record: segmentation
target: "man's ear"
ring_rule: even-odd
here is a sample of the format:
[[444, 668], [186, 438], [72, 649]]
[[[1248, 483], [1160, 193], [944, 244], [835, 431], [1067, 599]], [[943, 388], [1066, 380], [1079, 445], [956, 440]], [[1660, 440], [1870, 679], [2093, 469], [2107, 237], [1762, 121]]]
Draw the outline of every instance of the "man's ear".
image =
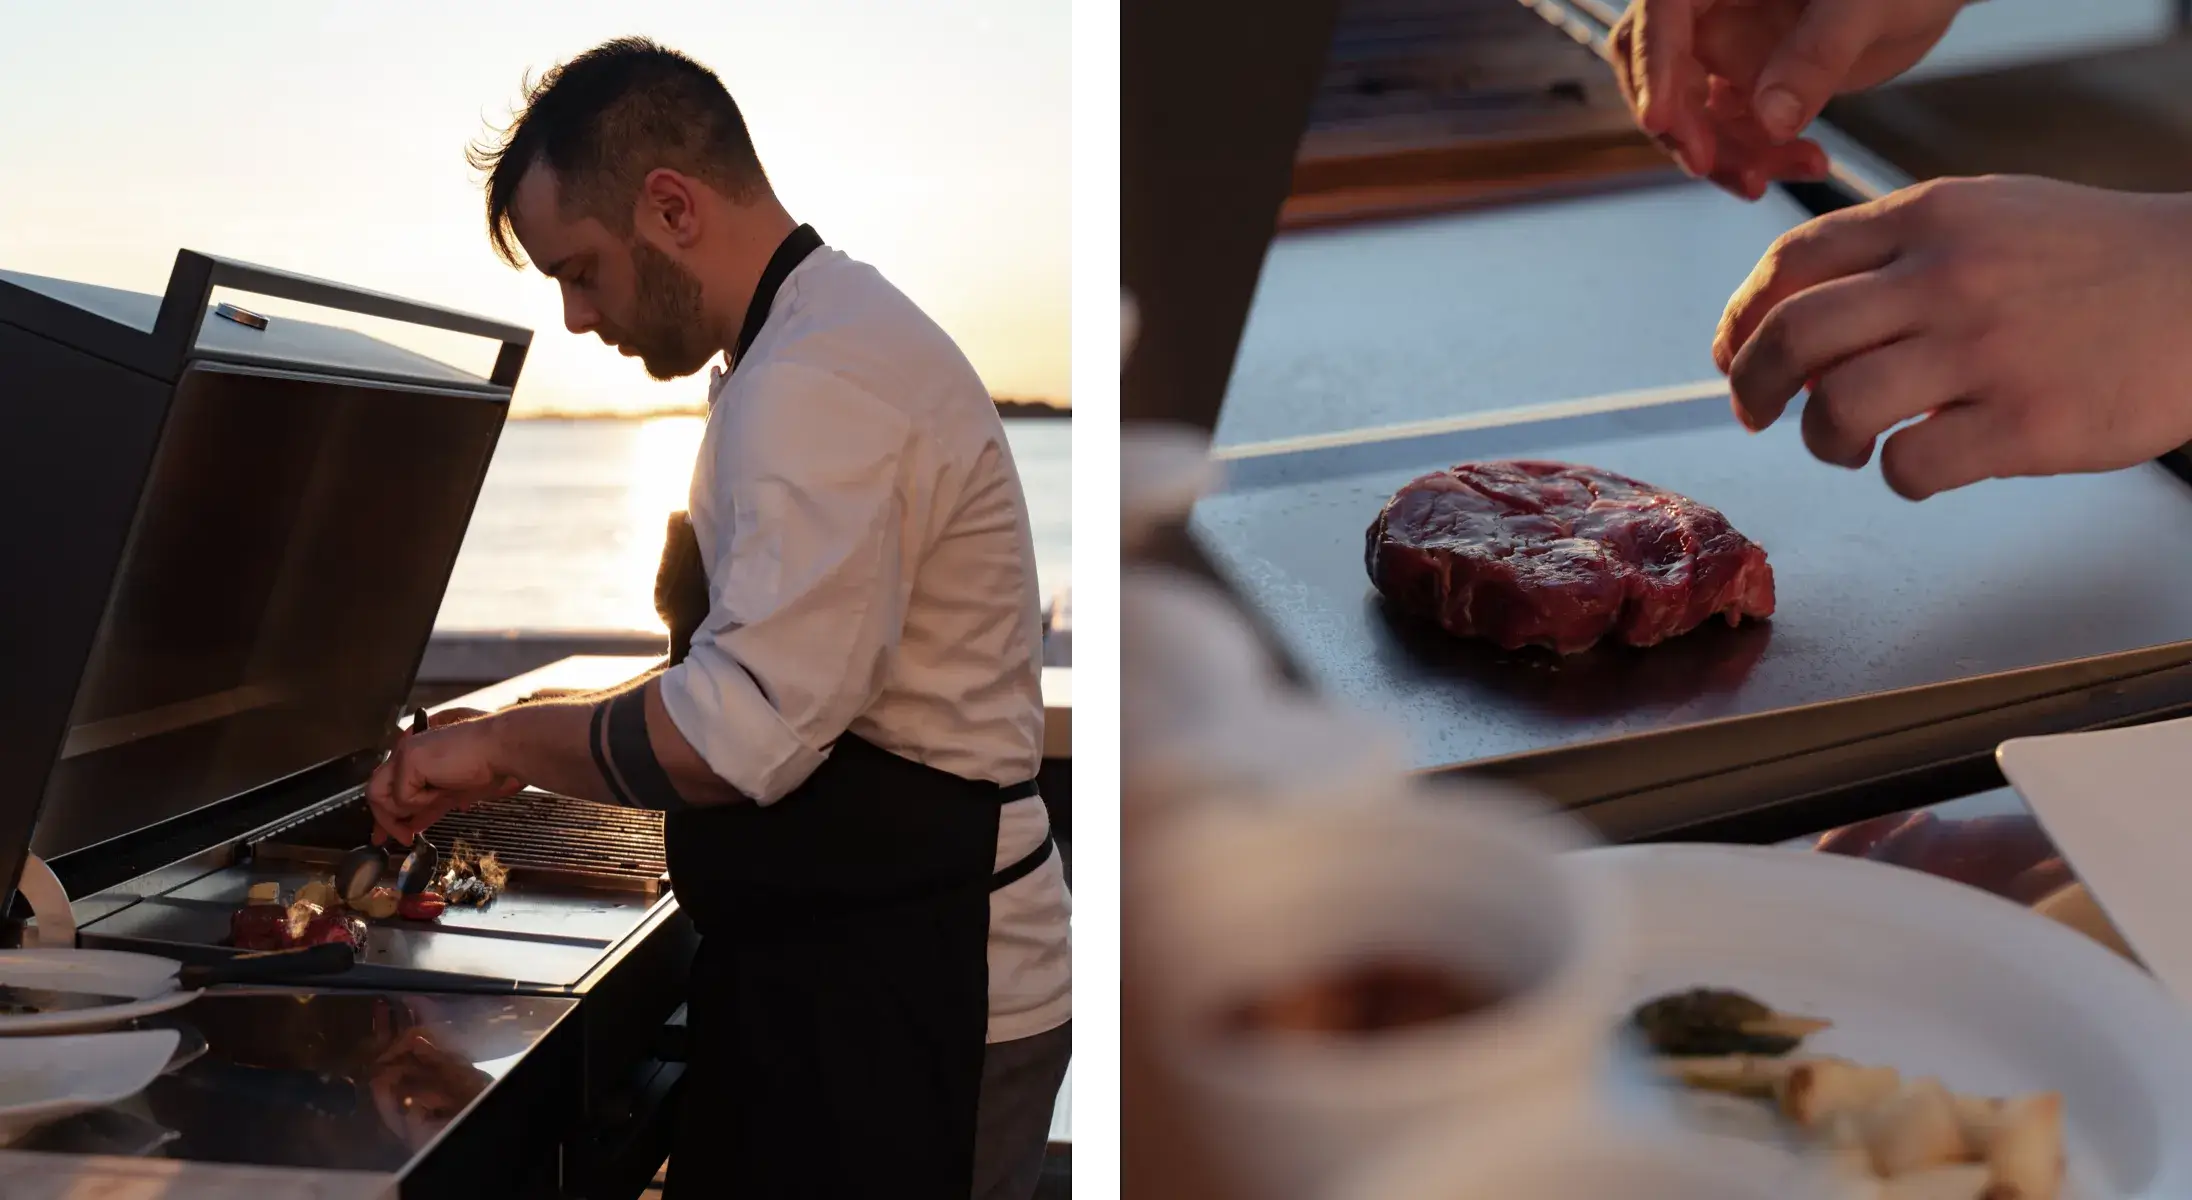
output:
[[680, 249], [691, 249], [702, 236], [704, 219], [699, 190], [690, 177], [669, 168], [657, 168], [646, 175], [635, 201], [634, 228], [666, 241]]

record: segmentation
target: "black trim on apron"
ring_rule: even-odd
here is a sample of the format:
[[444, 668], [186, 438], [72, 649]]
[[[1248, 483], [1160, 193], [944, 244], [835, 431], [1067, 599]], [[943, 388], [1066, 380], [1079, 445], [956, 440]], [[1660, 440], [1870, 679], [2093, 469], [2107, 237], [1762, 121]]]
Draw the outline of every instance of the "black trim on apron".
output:
[[[702, 935], [688, 991], [690, 1051], [666, 1192], [671, 1199], [827, 1197], [964, 1200], [972, 1193], [977, 1114], [988, 1018], [989, 893], [1039, 868], [1054, 850], [1051, 840], [999, 873], [995, 868], [1001, 807], [1037, 793], [1033, 782], [1005, 786], [969, 780], [905, 759], [848, 732], [800, 787], [776, 802], [687, 809], [665, 817], [669, 868], [677, 900]], [[709, 590], [689, 521], [674, 515], [657, 578], [656, 606], [670, 629], [671, 663], [682, 661], [709, 608]], [[803, 225], [777, 249], [750, 305], [733, 359], [733, 371], [765, 324], [778, 286], [821, 239]]]

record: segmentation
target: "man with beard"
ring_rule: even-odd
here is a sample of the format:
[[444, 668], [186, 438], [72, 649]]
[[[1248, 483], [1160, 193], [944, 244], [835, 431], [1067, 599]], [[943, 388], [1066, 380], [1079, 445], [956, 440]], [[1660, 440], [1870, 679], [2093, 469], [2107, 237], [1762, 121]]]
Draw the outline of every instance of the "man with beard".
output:
[[368, 785], [380, 829], [405, 844], [449, 809], [523, 786], [665, 812], [672, 884], [703, 937], [689, 988], [691, 1056], [668, 1184], [672, 1196], [1025, 1197], [1033, 1192], [1070, 1046], [1067, 893], [1034, 779], [1041, 758], [1040, 621], [1028, 513], [1002, 424], [982, 382], [945, 333], [872, 269], [827, 246], [775, 199], [735, 104], [713, 72], [652, 42], [627, 38], [597, 48], [545, 75], [499, 143], [480, 149], [491, 238], [512, 266], [524, 255], [560, 285], [569, 330], [597, 335], [662, 380], [690, 375], [722, 352], [685, 521], [675, 521], [656, 587], [672, 638], [667, 666], [608, 693], [472, 715], [405, 739]]

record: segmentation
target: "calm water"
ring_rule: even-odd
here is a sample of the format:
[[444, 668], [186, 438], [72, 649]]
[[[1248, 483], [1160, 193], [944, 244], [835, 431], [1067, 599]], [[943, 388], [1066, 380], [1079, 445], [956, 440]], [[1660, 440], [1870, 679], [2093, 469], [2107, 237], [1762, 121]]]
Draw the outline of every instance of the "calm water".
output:
[[[652, 604], [652, 585], [667, 513], [682, 508], [702, 428], [698, 416], [624, 421], [515, 421], [503, 434], [437, 624], [442, 629], [661, 629]], [[1005, 422], [1030, 507], [1044, 603], [1070, 581], [1070, 421], [1023, 420]]]

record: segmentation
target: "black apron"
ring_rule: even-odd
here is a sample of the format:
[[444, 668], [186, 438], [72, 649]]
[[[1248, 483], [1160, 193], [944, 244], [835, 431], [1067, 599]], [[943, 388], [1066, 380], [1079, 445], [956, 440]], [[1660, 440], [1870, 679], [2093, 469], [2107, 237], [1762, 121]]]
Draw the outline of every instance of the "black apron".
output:
[[[1007, 787], [965, 779], [910, 761], [847, 732], [803, 785], [772, 805], [739, 804], [673, 813], [665, 828], [674, 893], [702, 935], [688, 991], [689, 1058], [666, 1192], [672, 1199], [822, 1197], [964, 1200], [972, 1193], [976, 1121], [988, 1011], [987, 945], [989, 892], [1034, 871], [1051, 853], [1053, 843], [993, 875], [1001, 806], [1036, 792], [1032, 782]], [[711, 603], [690, 521], [673, 514], [656, 583], [656, 606], [670, 629], [670, 664], [682, 660]], [[763, 325], [784, 278], [821, 240], [803, 224], [776, 251], [748, 309], [732, 364], [734, 371]]]

